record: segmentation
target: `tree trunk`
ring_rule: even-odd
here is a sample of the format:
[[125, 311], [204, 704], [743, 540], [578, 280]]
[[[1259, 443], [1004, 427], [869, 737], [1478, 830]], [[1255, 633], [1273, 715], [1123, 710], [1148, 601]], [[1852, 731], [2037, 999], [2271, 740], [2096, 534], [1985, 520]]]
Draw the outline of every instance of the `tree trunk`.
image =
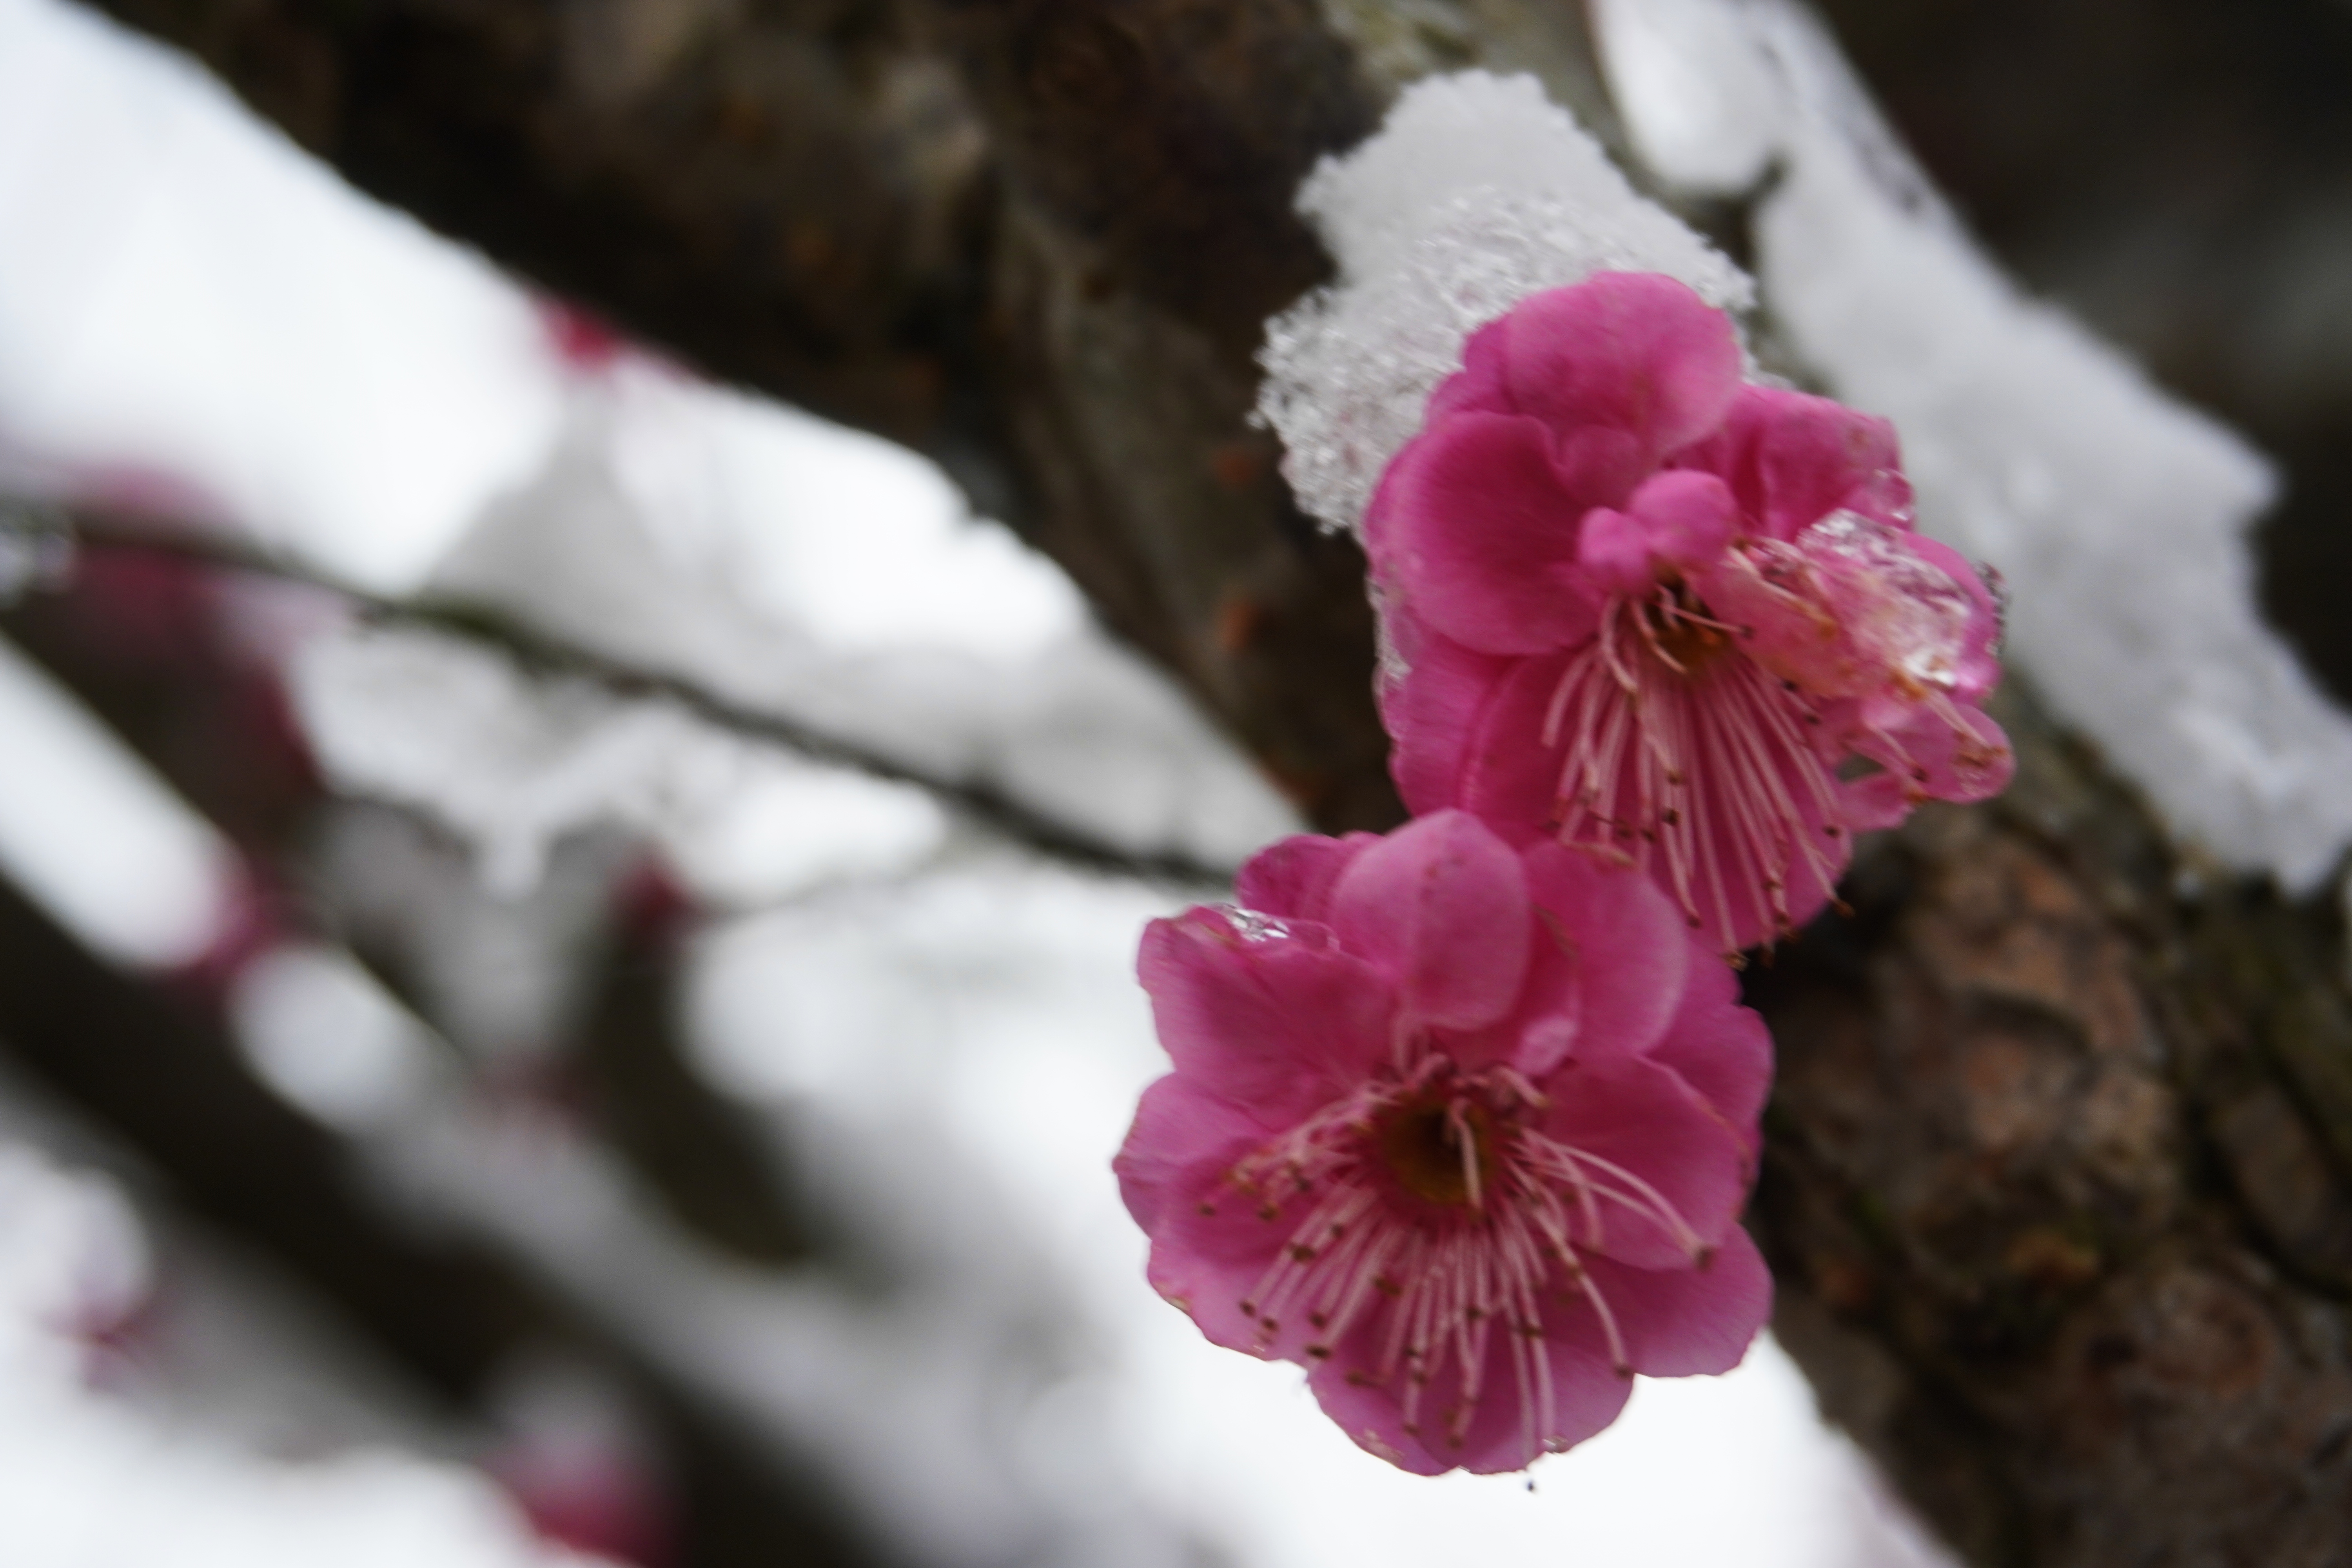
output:
[[[1401, 80], [1459, 65], [1531, 70], [1608, 140], [1613, 128], [1577, 8], [1537, 0], [106, 0], [106, 10], [188, 47], [353, 183], [713, 374], [918, 446], [1073, 574], [1106, 621], [1181, 679], [1324, 827], [1386, 826], [1398, 814], [1369, 696], [1370, 641], [1358, 554], [1304, 524], [1277, 477], [1273, 440], [1249, 426], [1257, 323], [1321, 277], [1327, 264], [1287, 204], [1313, 160], [1368, 132]], [[1840, 1420], [1969, 1560], [1983, 1564], [2320, 1566], [2352, 1560], [2352, 1028], [2338, 918], [2185, 862], [2136, 798], [2012, 691], [2002, 712], [2021, 758], [2018, 785], [1991, 808], [1931, 809], [1863, 855], [1848, 885], [1853, 917], [1830, 919], [1749, 977], [1782, 1053], [1755, 1222], [1780, 1281], [1777, 1328]]]

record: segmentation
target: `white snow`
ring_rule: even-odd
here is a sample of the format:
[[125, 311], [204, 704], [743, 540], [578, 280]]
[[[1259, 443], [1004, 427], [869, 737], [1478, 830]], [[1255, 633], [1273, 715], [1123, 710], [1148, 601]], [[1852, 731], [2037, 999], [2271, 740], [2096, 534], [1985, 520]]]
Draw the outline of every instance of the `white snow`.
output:
[[1679, 220], [1634, 192], [1593, 140], [1529, 78], [1473, 71], [1417, 81], [1400, 95], [1379, 132], [1346, 155], [1321, 161], [1297, 198], [1338, 263], [1339, 279], [1268, 322], [1259, 412], [1285, 441], [1284, 471], [1304, 509], [1334, 529], [1356, 528], [1381, 468], [1419, 426], [1429, 392], [1460, 365], [1463, 339], [1526, 295], [1608, 269], [1658, 271], [1679, 278], [1714, 305], [1738, 310], [1753, 300], [1749, 279]]
[[1589, 10], [1612, 98], [1620, 107], [1633, 150], [1646, 168], [1676, 188], [1696, 195], [1721, 195], [1748, 191], [1761, 178], [1781, 139], [1786, 89], [1769, 57], [1727, 0], [1591, 0]]
[[244, 965], [234, 979], [229, 1013], [236, 1042], [259, 1078], [282, 1097], [329, 1125], [362, 1131], [400, 1116], [424, 1093], [434, 1074], [433, 1044], [414, 1019], [392, 1002], [376, 981], [344, 951], [308, 942], [282, 944]]
[[126, 745], [11, 644], [0, 639], [0, 871], [35, 896], [87, 944], [123, 963], [165, 970], [199, 959], [223, 928], [234, 894], [234, 858], [225, 844]]
[[473, 254], [433, 241], [406, 216], [353, 199], [341, 183], [236, 105], [226, 89], [181, 56], [59, 0], [0, 0], [0, 249], [10, 282], [0, 295], [0, 453], [19, 446], [71, 475], [167, 474], [205, 510], [387, 591], [407, 587], [465, 522], [480, 490], [523, 474], [555, 425], [559, 381], [541, 349], [538, 312], [499, 275]]
[[[645, 668], [678, 674], [753, 711], [774, 713], [948, 781], [987, 784], [1116, 845], [1230, 864], [1297, 826], [1296, 816], [1163, 678], [1086, 621], [1068, 579], [997, 525], [968, 517], [936, 469], [909, 454], [794, 414], [648, 372], [583, 386], [540, 474], [487, 503], [477, 524], [428, 579], [435, 593], [499, 606], [499, 612]], [[359, 629], [316, 638], [296, 662], [297, 688], [311, 738], [342, 788], [428, 809], [477, 844], [486, 876], [509, 893], [528, 888], [557, 838], [598, 821], [663, 833], [688, 873], [718, 898], [782, 896], [813, 877], [897, 866], [828, 861], [805, 830], [825, 771], [719, 735], [669, 706], [614, 700], [581, 682], [541, 682], [457, 638], [411, 632]], [[939, 839], [942, 819], [926, 799], [894, 803], [910, 853]], [[807, 864], [730, 865], [713, 845], [722, 840]]]

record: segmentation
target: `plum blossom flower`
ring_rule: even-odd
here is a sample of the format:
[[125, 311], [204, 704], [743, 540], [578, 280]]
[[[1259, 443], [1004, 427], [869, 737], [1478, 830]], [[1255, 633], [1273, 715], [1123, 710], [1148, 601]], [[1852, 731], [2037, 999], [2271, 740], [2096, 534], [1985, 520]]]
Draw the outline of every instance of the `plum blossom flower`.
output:
[[1693, 925], [1726, 953], [1786, 934], [1822, 908], [1850, 857], [1852, 832], [1897, 824], [1920, 799], [1981, 800], [2004, 787], [2013, 764], [2004, 734], [1979, 707], [1997, 681], [1998, 609], [1989, 587], [1956, 552], [1916, 532], [1892, 426], [1822, 398], [1746, 383], [1733, 324], [1681, 284], [1660, 275], [1606, 273], [1529, 298], [1470, 337], [1463, 368], [1431, 395], [1424, 428], [1392, 461], [1367, 512], [1366, 542], [1397, 664], [1381, 694], [1401, 789], [1416, 812], [1451, 805], [1616, 852], [1650, 870]]
[[1737, 1219], [1751, 1178], [1770, 1047], [1760, 1020], [1737, 1003], [1730, 972], [1694, 939], [1666, 899], [1639, 873], [1534, 835], [1518, 849], [1470, 815], [1447, 809], [1385, 837], [1292, 837], [1257, 856], [1241, 874], [1241, 908], [1196, 908], [1148, 928], [1139, 968], [1175, 1070], [1149, 1088], [1115, 1166], [1129, 1209], [1151, 1239], [1150, 1279], [1218, 1345], [1304, 1364], [1321, 1406], [1361, 1447], [1415, 1472], [1513, 1470], [1597, 1433], [1623, 1407], [1633, 1374], [1718, 1373], [1737, 1364], [1769, 1310], [1770, 1279]]

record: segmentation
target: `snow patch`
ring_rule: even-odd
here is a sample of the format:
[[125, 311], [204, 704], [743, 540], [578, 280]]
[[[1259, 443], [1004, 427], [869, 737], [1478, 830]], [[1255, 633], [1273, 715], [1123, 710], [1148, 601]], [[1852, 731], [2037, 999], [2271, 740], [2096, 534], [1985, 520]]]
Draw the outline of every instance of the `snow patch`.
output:
[[1333, 529], [1354, 530], [1388, 460], [1419, 429], [1429, 392], [1460, 366], [1464, 339], [1527, 295], [1611, 269], [1662, 272], [1680, 279], [1717, 308], [1744, 309], [1754, 298], [1749, 279], [1692, 230], [1634, 190], [1568, 111], [1549, 102], [1534, 78], [1473, 71], [1421, 80], [1402, 94], [1379, 132], [1344, 157], [1324, 159], [1300, 189], [1298, 207], [1317, 226], [1339, 265], [1339, 282], [1312, 293], [1268, 323], [1258, 415], [1284, 438], [1284, 472], [1304, 509]]

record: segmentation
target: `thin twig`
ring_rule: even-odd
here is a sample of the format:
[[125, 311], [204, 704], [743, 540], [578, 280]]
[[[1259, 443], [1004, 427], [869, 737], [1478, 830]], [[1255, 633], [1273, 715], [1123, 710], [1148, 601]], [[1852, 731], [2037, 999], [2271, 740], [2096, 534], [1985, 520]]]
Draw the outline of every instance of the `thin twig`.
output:
[[721, 730], [884, 781], [919, 787], [968, 819], [1056, 860], [1097, 872], [1185, 888], [1221, 889], [1231, 885], [1233, 870], [1177, 851], [1139, 852], [1123, 848], [1083, 828], [1056, 819], [991, 785], [944, 777], [793, 719], [737, 702], [688, 679], [636, 667], [582, 643], [519, 622], [506, 607], [484, 601], [444, 597], [396, 598], [374, 593], [241, 540], [121, 512], [87, 508], [66, 510], [11, 500], [0, 506], [0, 534], [59, 541], [77, 549], [163, 557], [202, 567], [293, 584], [336, 595], [374, 623], [434, 629], [503, 653], [536, 674], [584, 679], [624, 699], [669, 700]]

